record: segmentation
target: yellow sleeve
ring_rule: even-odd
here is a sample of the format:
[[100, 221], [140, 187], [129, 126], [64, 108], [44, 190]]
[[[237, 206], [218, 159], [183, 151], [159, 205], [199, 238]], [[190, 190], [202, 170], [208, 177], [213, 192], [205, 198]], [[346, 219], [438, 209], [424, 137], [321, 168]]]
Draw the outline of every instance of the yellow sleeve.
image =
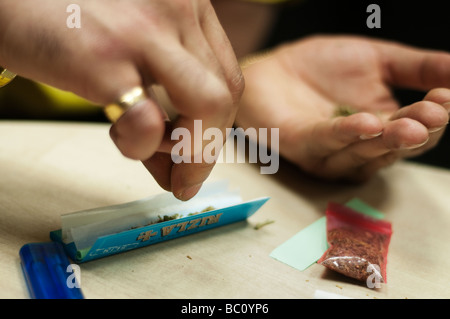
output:
[[2, 87], [9, 83], [10, 82], [15, 78], [16, 74], [0, 66], [0, 87]]

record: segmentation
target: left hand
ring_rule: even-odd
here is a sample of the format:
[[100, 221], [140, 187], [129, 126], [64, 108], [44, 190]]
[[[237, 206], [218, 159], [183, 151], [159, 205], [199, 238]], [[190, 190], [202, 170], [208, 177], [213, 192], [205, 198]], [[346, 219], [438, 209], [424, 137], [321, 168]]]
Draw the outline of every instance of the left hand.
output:
[[[237, 118], [237, 124], [243, 128], [279, 128], [280, 140], [278, 151], [286, 158], [313, 175], [329, 179], [366, 180], [381, 168], [391, 164], [397, 159], [417, 155], [435, 146], [441, 137], [449, 120], [450, 100], [450, 53], [417, 49], [391, 42], [357, 37], [321, 37], [308, 38], [279, 47], [272, 52], [272, 56], [243, 68], [246, 84]], [[430, 90], [423, 100], [401, 108], [390, 90], [395, 86], [422, 90]], [[350, 107], [356, 113], [346, 116], [336, 116], [336, 110], [341, 106]]]

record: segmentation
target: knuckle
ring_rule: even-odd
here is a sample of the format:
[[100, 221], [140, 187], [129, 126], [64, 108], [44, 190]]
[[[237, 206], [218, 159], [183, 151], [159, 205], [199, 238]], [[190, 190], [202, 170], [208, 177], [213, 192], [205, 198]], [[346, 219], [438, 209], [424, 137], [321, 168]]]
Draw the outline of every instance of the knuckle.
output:
[[424, 99], [426, 101], [431, 101], [439, 104], [443, 104], [449, 101], [450, 101], [450, 90], [446, 88], [435, 88], [429, 91]]
[[414, 104], [412, 105], [415, 106], [419, 111], [420, 112], [425, 112], [431, 108], [431, 109], [437, 106], [437, 103], [433, 102], [435, 101], [423, 100], [425, 101], [421, 101]]
[[229, 91], [222, 87], [223, 88], [217, 88], [216, 90], [207, 92], [202, 96], [200, 104], [200, 112], [205, 116], [211, 115], [216, 116], [227, 114], [231, 112], [233, 104], [232, 96]]
[[395, 124], [397, 131], [401, 131], [410, 129], [412, 125], [411, 120], [411, 119], [403, 117], [395, 120]]

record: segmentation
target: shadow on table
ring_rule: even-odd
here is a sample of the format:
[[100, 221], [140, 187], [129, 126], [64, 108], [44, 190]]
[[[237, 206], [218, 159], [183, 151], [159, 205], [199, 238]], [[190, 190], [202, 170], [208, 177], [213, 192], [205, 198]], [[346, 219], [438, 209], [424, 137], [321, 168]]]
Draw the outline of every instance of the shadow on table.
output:
[[[339, 181], [328, 181], [317, 178], [304, 172], [294, 164], [280, 157], [279, 169], [277, 173], [269, 176], [278, 182], [305, 199], [316, 207], [318, 211], [325, 211], [328, 202], [333, 201], [344, 203], [353, 198], [357, 197], [375, 208], [383, 206], [383, 202], [390, 199], [390, 186], [383, 174], [377, 174], [368, 181], [361, 183], [355, 183]], [[254, 168], [259, 170], [259, 164], [255, 164]]]

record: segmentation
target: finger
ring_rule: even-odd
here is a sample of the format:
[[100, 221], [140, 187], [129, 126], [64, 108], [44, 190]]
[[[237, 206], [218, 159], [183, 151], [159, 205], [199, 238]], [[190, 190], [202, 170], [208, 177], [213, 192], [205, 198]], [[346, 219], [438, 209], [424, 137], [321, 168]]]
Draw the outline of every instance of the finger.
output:
[[187, 200], [193, 197], [200, 189], [203, 183], [208, 177], [213, 169], [214, 165], [203, 162], [201, 163], [184, 163], [174, 164], [172, 168], [171, 189], [175, 197], [182, 200]]
[[392, 119], [407, 118], [414, 120], [422, 124], [428, 130], [429, 138], [426, 144], [416, 148], [410, 148], [409, 152], [404, 152], [403, 156], [414, 156], [434, 147], [442, 136], [448, 123], [449, 118], [447, 110], [440, 104], [429, 101], [422, 101], [402, 108], [393, 115]]
[[226, 138], [227, 130], [213, 127], [206, 122], [201, 120], [192, 120], [185, 118], [181, 118], [175, 122], [177, 127], [172, 130], [171, 139], [176, 143], [170, 152], [172, 160], [177, 162], [172, 168], [171, 185], [171, 190], [177, 198], [184, 200], [188, 199], [196, 193], [200, 189], [200, 185], [206, 180], [214, 166], [217, 158], [224, 143]]
[[[185, 129], [192, 134], [188, 137], [190, 141], [190, 149], [184, 149], [183, 157], [191, 160], [172, 165], [171, 176], [171, 190], [176, 197], [185, 200], [195, 195], [204, 181], [209, 175], [214, 166], [214, 162], [205, 162], [203, 158], [203, 151], [208, 142], [203, 140], [203, 134], [210, 128], [220, 130], [222, 137], [220, 145], [224, 144], [226, 133], [226, 128], [232, 126], [236, 110], [235, 100], [239, 98], [242, 92], [242, 76], [236, 60], [228, 41], [223, 42], [219, 58], [217, 46], [212, 47], [209, 39], [213, 22], [209, 20], [201, 28], [208, 33], [200, 36], [198, 30], [195, 31], [196, 36], [189, 36], [182, 41], [185, 46], [184, 54], [192, 54], [184, 61], [191, 61], [195, 69], [191, 74], [203, 68], [204, 75], [198, 77], [208, 77], [207, 83], [196, 83], [190, 79], [188, 84], [182, 88], [175, 85], [171, 88], [165, 85], [166, 89], [180, 116], [171, 125], [172, 131], [165, 135], [160, 151], [172, 154], [174, 147], [180, 142], [172, 136], [176, 129]], [[192, 163], [198, 155], [202, 159], [202, 163]], [[201, 121], [202, 128], [197, 130], [195, 123]], [[217, 42], [223, 40], [224, 32], [220, 38], [213, 40]], [[217, 20], [216, 30], [222, 30]], [[164, 78], [158, 81], [164, 85]], [[175, 80], [180, 83], [180, 76]], [[188, 92], [180, 92], [181, 88]], [[201, 140], [198, 144], [197, 138]]]
[[394, 120], [402, 118], [408, 118], [413, 119], [423, 124], [428, 130], [432, 131], [436, 131], [442, 128], [447, 124], [449, 119], [448, 112], [442, 105], [434, 102], [425, 100], [425, 101], [416, 102], [411, 105], [402, 108], [392, 115], [391, 120]]
[[175, 36], [170, 33], [165, 37], [160, 37], [156, 39], [149, 39], [143, 44], [146, 49], [142, 58], [145, 62], [142, 67], [149, 71], [154, 81], [164, 87], [174, 107], [179, 114], [193, 119], [208, 116], [228, 113], [228, 108], [232, 103], [231, 95], [213, 54], [206, 42], [199, 33], [198, 28], [192, 27], [193, 33], [190, 41], [196, 45], [198, 51], [192, 52], [192, 47], [185, 47], [179, 38], [180, 34]]
[[450, 54], [445, 52], [436, 51], [412, 48], [404, 45], [382, 42], [379, 48], [385, 72], [385, 78], [389, 84], [399, 86], [423, 90], [428, 90], [437, 87], [450, 87]]
[[414, 156], [419, 154], [436, 145], [443, 132], [443, 129], [448, 122], [448, 110], [443, 107], [440, 104], [426, 100], [433, 100], [445, 104], [450, 96], [450, 90], [444, 89], [437, 89], [431, 91], [424, 100], [402, 108], [392, 115], [391, 119], [386, 125], [383, 132], [383, 136], [366, 142], [353, 145], [329, 158], [327, 162], [327, 170], [331, 176], [349, 175], [357, 176], [351, 172], [355, 167], [359, 173], [361, 179], [368, 178], [375, 170], [388, 165], [392, 162], [393, 158]]
[[[170, 59], [166, 64], [174, 65], [173, 69], [163, 66], [158, 66], [159, 70], [155, 73], [164, 75], [156, 78], [158, 83], [162, 84], [165, 88], [171, 101], [179, 116], [172, 124], [173, 129], [180, 128], [186, 128], [192, 132], [194, 128], [194, 120], [202, 120], [203, 128], [205, 130], [212, 127], [225, 131], [227, 125], [231, 126], [230, 116], [234, 107], [231, 95], [224, 80], [220, 76], [216, 76], [195, 57], [188, 52], [183, 48], [179, 48], [180, 54], [184, 58], [178, 58]], [[170, 134], [166, 134], [162, 143], [160, 151], [170, 152], [177, 142], [170, 138]]]
[[[181, 118], [174, 122], [166, 122], [166, 126], [165, 139], [171, 139], [171, 143], [175, 143], [171, 148], [167, 142], [164, 147], [159, 147], [157, 155], [143, 162], [146, 167], [164, 189], [169, 190], [178, 198], [182, 200], [187, 200], [195, 195], [212, 170], [226, 138], [227, 130], [223, 133], [219, 128], [212, 128], [204, 129], [202, 120], [192, 120], [185, 118]], [[209, 145], [208, 152], [204, 149]], [[208, 137], [208, 132], [212, 133]]]
[[321, 158], [329, 156], [347, 147], [351, 144], [359, 141], [376, 137], [382, 133], [383, 126], [380, 120], [374, 115], [367, 113], [357, 113], [346, 117], [337, 117], [329, 121], [325, 121], [317, 125], [312, 129], [307, 138], [307, 143], [301, 145], [301, 150], [307, 157], [316, 158]]
[[[191, 146], [184, 150], [184, 158], [191, 158], [203, 155], [203, 150], [207, 144], [202, 138], [205, 131], [210, 128], [216, 128], [220, 130], [224, 137], [226, 128], [232, 125], [236, 111], [236, 101], [242, 92], [243, 83], [241, 73], [228, 41], [224, 41], [224, 33], [210, 4], [210, 11], [199, 8], [200, 16], [200, 24], [191, 19], [191, 23], [181, 23], [182, 29], [178, 29], [180, 42], [172, 41], [166, 41], [160, 45], [154, 45], [155, 49], [149, 51], [146, 60], [152, 70], [155, 81], [164, 87], [179, 116], [171, 125], [171, 131], [166, 131], [159, 151], [171, 154], [179, 141], [173, 138], [173, 132], [178, 129], [184, 129], [188, 132], [195, 133], [188, 137]], [[180, 199], [187, 199], [194, 195], [212, 170], [214, 163], [194, 163], [188, 161], [171, 165], [171, 176], [170, 187], [172, 192]], [[203, 128], [198, 132], [195, 126], [196, 120], [200, 120]], [[153, 163], [148, 163], [148, 167], [153, 170]], [[195, 142], [198, 137], [202, 140], [199, 144]], [[169, 182], [162, 183], [167, 186]], [[165, 168], [170, 166], [166, 163]], [[225, 141], [223, 137], [221, 144]]]
[[[200, 120], [203, 128], [198, 132], [189, 136], [191, 148], [185, 149], [187, 157], [201, 156], [206, 145], [202, 138], [204, 131], [210, 128], [217, 128], [224, 132], [229, 121], [230, 111], [233, 107], [232, 97], [223, 78], [215, 74], [184, 48], [178, 47], [179, 51], [175, 54], [162, 54], [168, 59], [156, 65], [155, 78], [158, 83], [164, 86], [173, 105], [179, 115], [177, 119], [171, 123], [172, 132], [177, 129], [185, 129], [189, 132], [195, 133], [195, 120]], [[171, 190], [178, 198], [186, 200], [195, 193], [191, 187], [199, 189], [196, 185], [203, 182], [207, 177], [215, 164], [206, 163], [200, 171], [192, 168], [199, 166], [188, 163], [181, 163], [176, 170], [171, 170]], [[169, 131], [164, 137], [158, 151], [170, 154], [179, 141], [173, 138]], [[194, 141], [198, 137], [202, 140], [199, 144]]]
[[444, 115], [443, 126], [444, 127], [436, 125], [434, 129], [429, 129], [431, 135], [441, 137], [444, 133], [444, 131], [448, 125], [450, 118], [450, 89], [442, 88], [432, 89], [425, 97], [424, 100], [427, 101], [431, 101], [440, 104], [444, 110], [447, 114], [446, 123]]
[[[423, 146], [406, 152], [402, 152], [402, 157], [410, 157], [419, 155], [436, 146], [439, 142], [444, 133], [449, 121], [450, 103], [450, 89], [438, 88], [439, 89], [434, 89], [427, 93], [423, 102], [416, 103], [411, 106], [402, 108], [406, 114], [402, 115], [415, 119], [423, 124], [428, 128], [429, 136], [429, 141]], [[420, 106], [420, 109], [410, 111], [410, 109], [415, 106]]]
[[[128, 110], [111, 126], [110, 135], [113, 141], [124, 156], [134, 159], [145, 159], [151, 156], [157, 149], [161, 142], [164, 131], [164, 115], [150, 91], [149, 91], [140, 102], [135, 104]], [[87, 72], [84, 74], [91, 74], [79, 83], [85, 83], [85, 91], [86, 95], [95, 96], [97, 101], [105, 106], [111, 103], [117, 103], [121, 98], [125, 94], [135, 88], [142, 87], [143, 83], [141, 74], [137, 69], [133, 61], [119, 60], [110, 61], [103, 63], [101, 60], [96, 66], [97, 72]], [[80, 65], [82, 71], [85, 66]]]
[[322, 166], [322, 171], [325, 176], [332, 178], [337, 178], [354, 175], [354, 171], [375, 160], [392, 152], [413, 150], [422, 147], [429, 139], [428, 129], [420, 123], [412, 119], [405, 118], [401, 118], [387, 123], [384, 128], [382, 135], [373, 139], [352, 144], [340, 151], [325, 159]]
[[439, 104], [448, 112], [446, 113], [450, 113], [450, 89], [444, 88], [435, 88], [428, 92], [427, 94], [424, 98], [425, 101], [431, 101]]
[[172, 154], [158, 152], [147, 160], [143, 161], [144, 165], [162, 188], [173, 193], [175, 197], [181, 200], [187, 200], [193, 197], [200, 189], [203, 183], [209, 176], [215, 164], [189, 162], [174, 163], [172, 156]]
[[209, 176], [214, 166], [214, 163], [206, 163], [203, 157], [199, 163], [194, 162], [194, 157], [183, 157], [184, 160], [179, 163], [174, 163], [172, 156], [174, 154], [158, 152], [150, 158], [142, 162], [162, 188], [173, 193], [175, 197], [181, 200], [187, 200], [193, 197], [200, 189], [203, 183]]
[[200, 12], [199, 21], [189, 21], [180, 25], [180, 40], [185, 48], [194, 56], [198, 58], [201, 63], [216, 75], [225, 81], [233, 99], [234, 104], [237, 104], [242, 94], [244, 86], [244, 79], [236, 57], [230, 42], [221, 25], [210, 2], [206, 1], [199, 4], [203, 7], [199, 10]]
[[208, 6], [204, 11], [203, 15], [200, 19], [201, 26], [207, 41], [222, 67], [223, 72], [229, 89], [232, 95], [233, 103], [237, 104], [241, 97], [244, 89], [244, 78], [233, 49], [229, 40], [225, 32], [221, 26], [217, 16], [210, 2], [205, 2]]
[[170, 154], [158, 152], [153, 155], [153, 156], [146, 160], [142, 161], [143, 164], [152, 175], [158, 183], [163, 189], [167, 191], [171, 191], [172, 187], [171, 186], [171, 174], [173, 163]]
[[132, 159], [141, 160], [147, 159], [157, 151], [164, 135], [164, 126], [165, 116], [161, 111], [159, 106], [150, 96], [146, 95], [144, 99], [131, 106], [112, 126], [110, 130], [110, 136], [123, 155]]

